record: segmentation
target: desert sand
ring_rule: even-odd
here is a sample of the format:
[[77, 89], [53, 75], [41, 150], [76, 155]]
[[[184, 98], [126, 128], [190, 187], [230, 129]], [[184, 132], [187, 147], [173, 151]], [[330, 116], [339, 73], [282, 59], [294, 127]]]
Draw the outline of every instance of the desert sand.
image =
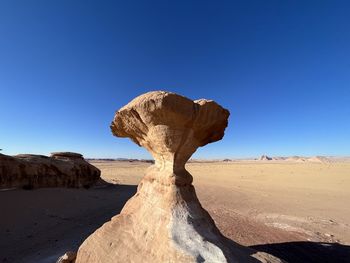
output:
[[[223, 234], [243, 245], [252, 246], [256, 249], [268, 252], [290, 262], [350, 262], [350, 207], [348, 203], [350, 199], [350, 162], [317, 163], [263, 162], [235, 161], [230, 162], [190, 163], [186, 166], [193, 176], [198, 197], [203, 206], [210, 214]], [[96, 229], [121, 210], [124, 204], [136, 191], [136, 187], [149, 164], [141, 162], [93, 161], [92, 164], [101, 169], [103, 179], [112, 184], [91, 189], [58, 189], [14, 190], [0, 192], [1, 199], [0, 208], [4, 216], [0, 216], [0, 240], [1, 262], [53, 262], [66, 251], [77, 249], [83, 241]]]
[[[187, 164], [187, 168], [193, 176], [197, 193], [202, 204], [215, 219], [221, 230], [225, 229], [224, 233], [234, 240], [246, 245], [253, 245], [264, 242], [284, 242], [293, 239], [323, 242], [338, 242], [350, 245], [350, 207], [347, 201], [350, 197], [350, 163], [334, 163], [330, 164], [316, 163], [256, 162], [238, 161], [236, 162], [223, 162], [193, 163]], [[109, 182], [130, 185], [136, 185], [142, 177], [142, 170], [149, 165], [143, 163], [111, 162], [93, 162], [94, 165], [102, 170], [102, 177]], [[232, 216], [241, 216], [246, 219], [251, 219], [255, 222], [259, 222], [270, 227], [274, 230], [281, 230], [288, 233], [289, 239], [267, 235], [260, 237], [253, 230], [245, 229], [241, 234], [238, 227], [232, 227], [233, 220], [228, 225], [222, 220], [228, 220]]]

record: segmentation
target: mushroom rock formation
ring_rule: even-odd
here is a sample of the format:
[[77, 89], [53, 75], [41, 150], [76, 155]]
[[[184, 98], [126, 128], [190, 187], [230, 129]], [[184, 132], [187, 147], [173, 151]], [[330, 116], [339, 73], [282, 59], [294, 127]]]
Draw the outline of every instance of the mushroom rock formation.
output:
[[229, 112], [213, 101], [204, 99], [193, 101], [177, 94], [161, 91], [156, 91], [141, 95], [116, 112], [111, 128], [113, 134], [118, 137], [129, 137], [137, 144], [147, 149], [154, 156], [155, 164], [148, 168], [146, 174], [138, 186], [137, 192], [126, 204], [121, 212], [87, 238], [80, 247], [77, 254], [76, 263], [100, 262], [102, 263], [129, 262], [258, 262], [282, 262], [272, 256], [243, 247], [224, 237], [218, 230], [208, 212], [203, 209], [198, 200], [192, 182], [192, 176], [185, 168], [186, 162], [198, 147], [220, 140], [228, 123]]
[[26, 154], [22, 154], [14, 156], [9, 156], [0, 154], [0, 188], [23, 188], [27, 189], [45, 187], [71, 187], [76, 188], [83, 187], [87, 188], [97, 182], [100, 177], [100, 170], [85, 161], [82, 155], [77, 153], [63, 152], [53, 153], [52, 152], [51, 157], [40, 155]]

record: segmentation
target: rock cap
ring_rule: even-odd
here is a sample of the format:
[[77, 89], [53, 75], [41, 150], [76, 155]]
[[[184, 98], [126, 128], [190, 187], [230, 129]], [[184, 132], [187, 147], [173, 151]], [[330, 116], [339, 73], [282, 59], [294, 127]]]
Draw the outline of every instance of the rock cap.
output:
[[163, 91], [151, 91], [135, 98], [129, 103], [116, 112], [110, 127], [113, 134], [118, 137], [128, 137], [140, 146], [144, 147], [152, 154], [156, 161], [164, 163], [166, 161], [179, 165], [183, 165], [198, 148], [212, 142], [221, 140], [224, 135], [224, 131], [228, 124], [229, 111], [215, 102], [211, 100], [202, 99], [193, 101], [183, 96], [171, 92]]

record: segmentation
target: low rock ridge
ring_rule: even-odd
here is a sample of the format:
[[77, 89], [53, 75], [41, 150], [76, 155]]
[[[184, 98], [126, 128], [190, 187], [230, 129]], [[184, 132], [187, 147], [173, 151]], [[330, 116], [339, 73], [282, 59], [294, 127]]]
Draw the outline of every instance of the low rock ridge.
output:
[[69, 152], [55, 152], [57, 153], [52, 153], [50, 157], [42, 155], [28, 154], [20, 154], [15, 156], [11, 156], [0, 154], [0, 189], [9, 188], [22, 188], [26, 189], [48, 187], [65, 187], [78, 188], [82, 187], [87, 188], [97, 182], [100, 177], [100, 170], [86, 161], [81, 154]]

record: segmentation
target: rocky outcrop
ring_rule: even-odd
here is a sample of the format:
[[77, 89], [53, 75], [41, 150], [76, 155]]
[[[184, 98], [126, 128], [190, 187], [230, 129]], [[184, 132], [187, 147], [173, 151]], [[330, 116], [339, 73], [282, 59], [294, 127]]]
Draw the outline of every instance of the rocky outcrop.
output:
[[88, 188], [100, 178], [100, 170], [85, 161], [82, 155], [77, 153], [63, 152], [52, 153], [51, 157], [40, 155], [26, 154], [22, 154], [14, 156], [9, 156], [0, 154], [0, 188], [22, 188], [27, 189], [45, 187], [71, 187], [76, 188], [83, 187]]
[[217, 228], [209, 214], [203, 209], [198, 200], [192, 182], [192, 176], [185, 168], [186, 162], [198, 147], [220, 140], [223, 136], [228, 122], [229, 112], [213, 101], [203, 99], [194, 101], [169, 92], [158, 91], [144, 94], [138, 97], [116, 112], [111, 128], [114, 135], [120, 137], [129, 137], [137, 144], [147, 149], [154, 156], [155, 164], [148, 168], [146, 174], [140, 183], [136, 194], [126, 204], [119, 215], [114, 217], [85, 240], [78, 250], [76, 263], [89, 263], [143, 262], [147, 263], [168, 262], [281, 262], [272, 256], [243, 247], [224, 237]]
[[272, 158], [266, 155], [262, 155], [259, 160], [262, 161], [268, 161], [272, 160]]
[[295, 162], [303, 163], [307, 161], [307, 158], [299, 156], [290, 156], [292, 157], [288, 157], [285, 159], [286, 161]]

